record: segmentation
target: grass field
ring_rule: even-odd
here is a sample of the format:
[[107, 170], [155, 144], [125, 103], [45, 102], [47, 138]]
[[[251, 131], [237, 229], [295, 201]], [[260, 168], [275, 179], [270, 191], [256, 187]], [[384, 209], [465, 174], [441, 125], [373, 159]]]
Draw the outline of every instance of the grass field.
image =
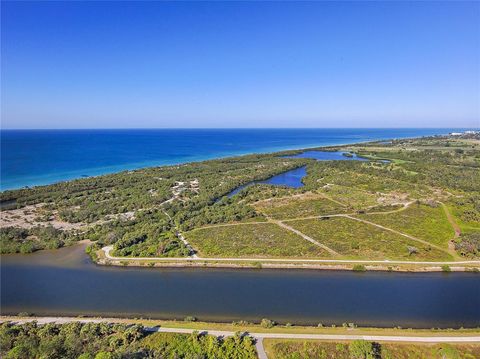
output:
[[396, 230], [445, 248], [448, 248], [448, 243], [454, 236], [454, 231], [445, 214], [441, 206], [435, 207], [424, 205], [411, 204], [406, 210], [393, 214], [373, 214], [359, 215], [359, 218], [366, 219], [370, 221]]
[[302, 258], [323, 257], [329, 257], [328, 252], [304, 239], [296, 234], [271, 223], [262, 223], [260, 224], [251, 224], [214, 227], [194, 230], [186, 233], [186, 237], [201, 256], [210, 257], [248, 257], [252, 258], [256, 257], [260, 258], [279, 257], [298, 257]]
[[274, 199], [259, 202], [254, 205], [256, 210], [270, 217], [277, 219], [285, 219], [303, 217], [316, 216], [328, 214], [342, 213], [349, 212], [347, 207], [330, 200], [318, 194], [309, 193], [294, 197], [290, 197]]
[[[480, 358], [480, 344], [426, 344], [396, 343], [347, 342], [329, 342], [281, 339], [265, 339], [264, 346], [269, 358], [270, 359], [341, 359], [364, 358], [401, 359], [468, 359]], [[373, 356], [355, 356], [356, 351], [360, 348], [370, 349]]]
[[[441, 251], [405, 237], [373, 226], [350, 219], [341, 217], [332, 217], [326, 220], [312, 219], [292, 221], [287, 222], [289, 225], [339, 253], [349, 258], [387, 259], [416, 260], [452, 260], [451, 256]], [[410, 254], [409, 247], [416, 247], [416, 253]]]
[[378, 205], [377, 199], [377, 195], [369, 192], [349, 187], [334, 185], [321, 189], [321, 191], [331, 198], [336, 200], [347, 205], [355, 210], [363, 209], [367, 207], [374, 206]]

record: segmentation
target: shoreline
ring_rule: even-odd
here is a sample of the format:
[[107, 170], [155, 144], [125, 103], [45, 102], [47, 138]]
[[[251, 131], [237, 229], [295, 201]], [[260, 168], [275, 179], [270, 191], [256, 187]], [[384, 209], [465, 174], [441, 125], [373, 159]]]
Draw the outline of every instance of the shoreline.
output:
[[168, 331], [175, 331], [182, 332], [186, 330], [203, 332], [228, 331], [229, 333], [242, 332], [256, 336], [265, 337], [283, 335], [287, 338], [292, 335], [345, 335], [355, 337], [360, 335], [365, 336], [384, 335], [385, 337], [410, 338], [413, 334], [420, 341], [430, 342], [436, 338], [440, 340], [454, 340], [454, 338], [465, 338], [464, 341], [480, 342], [480, 327], [463, 328], [420, 328], [380, 327], [358, 327], [352, 323], [344, 323], [347, 325], [318, 326], [277, 324], [270, 328], [263, 328], [260, 323], [244, 322], [235, 322], [195, 321], [161, 319], [84, 316], [47, 316], [21, 315], [0, 315], [0, 323], [9, 322], [23, 323], [35, 321], [39, 324], [54, 323], [62, 324], [71, 322], [92, 323], [107, 323], [140, 324], [152, 328], [162, 328]]
[[[446, 273], [453, 272], [474, 273], [476, 274], [480, 272], [480, 261], [469, 261], [464, 265], [468, 261], [451, 262], [432, 262], [432, 264], [398, 263], [395, 261], [377, 261], [373, 262], [366, 260], [326, 260], [276, 259], [260, 259], [238, 258], [234, 259], [206, 258], [167, 258], [157, 259], [125, 257], [126, 258], [116, 257], [114, 259], [102, 258], [92, 262], [98, 265], [107, 266], [144, 268], [214, 268], [237, 269], [273, 269], [314, 270], [351, 271], [361, 273], [372, 272], [427, 273]], [[361, 264], [364, 268], [360, 270], [354, 267]], [[448, 266], [448, 271], [441, 267]]]
[[[427, 135], [384, 138], [374, 140], [370, 140], [329, 144], [310, 144], [291, 147], [282, 147], [268, 148], [258, 151], [240, 152], [230, 153], [218, 156], [214, 155], [185, 161], [163, 162], [150, 161], [134, 162], [125, 166], [121, 165], [113, 165], [96, 168], [88, 168], [79, 170], [69, 171], [76, 174], [68, 178], [50, 181], [44, 183], [41, 181], [37, 184], [27, 184], [19, 186], [7, 186], [5, 189], [3, 183], [0, 187], [0, 193], [25, 189], [41, 187], [90, 178], [115, 174], [123, 172], [134, 171], [157, 167], [181, 165], [185, 164], [202, 162], [206, 161], [228, 159], [226, 158], [254, 155], [266, 155], [278, 152], [298, 151], [302, 151], [320, 148], [355, 145], [358, 144], [383, 141], [390, 141], [398, 139], [411, 139], [434, 136], [443, 136], [448, 135], [448, 132]], [[84, 178], [85, 173], [89, 171], [95, 173]], [[39, 177], [51, 177], [50, 173]], [[437, 130], [454, 130], [449, 128]], [[462, 128], [457, 130], [467, 130]], [[102, 169], [107, 169], [106, 173]], [[272, 130], [276, 130], [274, 127]]]
[[[312, 147], [287, 148], [283, 149], [270, 149], [265, 152], [251, 152], [233, 153], [223, 156], [207, 157], [184, 162], [170, 162], [154, 164], [155, 163], [137, 163], [138, 165], [132, 162], [132, 167], [125, 167], [122, 169], [112, 169], [112, 171], [103, 172], [98, 174], [87, 175], [86, 177], [82, 174], [74, 177], [47, 183], [34, 185], [26, 185], [18, 187], [10, 187], [3, 190], [3, 185], [1, 186], [0, 193], [9, 191], [13, 191], [27, 189], [33, 189], [39, 187], [61, 184], [67, 182], [71, 182], [88, 178], [93, 178], [117, 174], [122, 172], [137, 171], [152, 168], [174, 166], [216, 160], [221, 160], [243, 156], [258, 155], [269, 155], [274, 153], [278, 153], [294, 151], [302, 151], [341, 146], [347, 146], [378, 141], [361, 141], [359, 142], [354, 142], [325, 145], [320, 145]], [[78, 172], [98, 171], [101, 168], [92, 168], [90, 169], [78, 170]], [[393, 140], [395, 139], [381, 139], [380, 141], [386, 141]], [[101, 167], [107, 169], [114, 166]], [[410, 137], [405, 137], [403, 139], [407, 139]], [[412, 137], [416, 139], [420, 137]]]

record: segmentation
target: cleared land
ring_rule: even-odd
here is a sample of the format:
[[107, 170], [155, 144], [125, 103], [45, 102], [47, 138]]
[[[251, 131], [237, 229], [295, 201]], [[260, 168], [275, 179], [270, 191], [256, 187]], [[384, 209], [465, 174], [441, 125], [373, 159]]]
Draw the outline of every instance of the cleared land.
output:
[[327, 219], [307, 219], [303, 220], [289, 221], [289, 225], [334, 250], [345, 257], [359, 259], [359, 258], [382, 259], [423, 260], [431, 260], [435, 259], [450, 260], [452, 259], [450, 255], [437, 249], [392, 232], [344, 217], [331, 217]]
[[309, 242], [300, 236], [277, 225], [272, 223], [259, 223], [257, 224], [248, 224], [229, 226], [212, 227], [203, 229], [199, 229], [186, 233], [186, 238], [195, 248], [199, 248], [199, 255], [207, 257], [211, 256], [224, 257], [250, 257], [254, 258], [283, 257], [298, 257], [303, 258], [322, 257], [329, 258], [329, 253], [318, 246]]
[[349, 209], [343, 205], [326, 198], [319, 194], [308, 193], [302, 195], [275, 199], [265, 200], [254, 204], [255, 209], [269, 217], [276, 219], [283, 219], [324, 215], [338, 213], [346, 213]]

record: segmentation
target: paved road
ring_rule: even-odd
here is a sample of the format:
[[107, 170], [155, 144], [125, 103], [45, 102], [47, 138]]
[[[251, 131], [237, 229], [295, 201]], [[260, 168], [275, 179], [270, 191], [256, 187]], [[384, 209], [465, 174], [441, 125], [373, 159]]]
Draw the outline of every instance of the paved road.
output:
[[[368, 335], [346, 334], [304, 334], [282, 333], [249, 332], [248, 335], [256, 339], [256, 348], [260, 359], [268, 359], [263, 346], [263, 339], [284, 339], [315, 340], [333, 340], [337, 341], [360, 340], [383, 342], [407, 342], [430, 343], [480, 343], [480, 336], [410, 336]], [[112, 319], [99, 319], [64, 317], [44, 317], [20, 319], [14, 319], [7, 317], [0, 317], [0, 322], [12, 321], [18, 323], [23, 323], [36, 320], [39, 324], [54, 323], [62, 324], [70, 322], [112, 322]], [[146, 327], [145, 330], [151, 332], [174, 333], [190, 334], [194, 332], [202, 333], [219, 337], [226, 337], [235, 335], [234, 331], [226, 331], [203, 329], [171, 328], [164, 327]]]
[[198, 257], [194, 258], [190, 257], [134, 257], [115, 257], [109, 254], [113, 247], [114, 246], [107, 246], [102, 248], [105, 253], [106, 258], [111, 260], [126, 261], [150, 261], [154, 260], [163, 261], [170, 261], [174, 262], [189, 261], [240, 262], [280, 262], [326, 264], [354, 264], [358, 263], [367, 264], [408, 264], [431, 265], [447, 265], [480, 264], [480, 260], [466, 261], [410, 261], [388, 260], [352, 260], [330, 259], [291, 259], [269, 258], [230, 258]]

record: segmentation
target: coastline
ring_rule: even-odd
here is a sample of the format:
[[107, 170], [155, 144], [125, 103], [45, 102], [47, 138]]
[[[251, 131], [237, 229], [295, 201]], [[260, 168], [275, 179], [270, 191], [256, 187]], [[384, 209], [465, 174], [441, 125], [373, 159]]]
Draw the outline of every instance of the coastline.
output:
[[[112, 247], [97, 248], [88, 254], [91, 260], [98, 265], [125, 267], [186, 268], [219, 268], [242, 269], [297, 269], [347, 271], [365, 272], [369, 271], [426, 273], [431, 272], [461, 272], [476, 273], [480, 272], [480, 260], [467, 260], [445, 261], [417, 261], [352, 259], [346, 258], [332, 259], [310, 258], [305, 259], [288, 257], [284, 258], [263, 258], [259, 257], [245, 258], [240, 257], [228, 258], [216, 257], [218, 258], [200, 257], [194, 255], [187, 257], [114, 257], [109, 254]], [[340, 150], [345, 147], [390, 140], [382, 139], [381, 140], [357, 142], [344, 145], [330, 145], [314, 147], [291, 148], [291, 149], [267, 153], [271, 155], [281, 155], [314, 150]], [[177, 236], [189, 245], [183, 238], [182, 234], [178, 231]], [[408, 140], [422, 138], [418, 137], [407, 138]], [[77, 243], [84, 243], [87, 241], [81, 241]], [[242, 157], [234, 156], [229, 158]]]
[[[423, 273], [436, 272], [459, 272], [476, 273], [480, 272], [480, 260], [471, 260], [419, 262], [411, 261], [389, 260], [338, 259], [321, 259], [279, 258], [241, 258], [177, 257], [154, 258], [116, 257], [110, 256], [106, 247], [96, 250], [95, 255], [90, 255], [90, 259], [98, 265], [126, 267], [183, 268], [218, 268], [241, 269], [298, 269], [347, 271], [366, 272], [370, 271]], [[328, 150], [387, 140], [380, 140], [359, 142], [344, 144], [291, 149], [267, 153], [270, 154], [281, 154], [285, 153], [327, 149]], [[407, 138], [413, 139], [422, 137]], [[87, 241], [80, 241], [79, 244]]]
[[[221, 151], [215, 154], [203, 155], [193, 154], [185, 160], [171, 160], [167, 159], [134, 161], [126, 164], [112, 165], [108, 165], [100, 167], [89, 167], [67, 171], [58, 178], [58, 171], [32, 177], [24, 177], [22, 184], [13, 184], [13, 182], [18, 182], [18, 180], [2, 180], [0, 188], [0, 192], [18, 190], [27, 187], [33, 188], [73, 181], [80, 180], [86, 176], [93, 178], [100, 176], [109, 175], [127, 171], [133, 171], [157, 167], [170, 166], [214, 160], [219, 160], [228, 158], [258, 154], [263, 155], [279, 152], [299, 151], [316, 148], [322, 148], [340, 146], [346, 146], [364, 143], [382, 141], [387, 141], [395, 139], [410, 139], [428, 136], [444, 135], [453, 130], [464, 130], [466, 129], [446, 128], [444, 129], [401, 129], [407, 131], [410, 130], [431, 130], [436, 133], [414, 135], [410, 134], [402, 136], [392, 137], [384, 137], [376, 139], [355, 140], [353, 139], [342, 142], [344, 140], [339, 140], [336, 142], [326, 143], [324, 139], [313, 143], [304, 143], [299, 145], [273, 146], [269, 146], [255, 150], [235, 150]], [[400, 129], [312, 129], [315, 130], [323, 130], [327, 131], [336, 130], [340, 131], [345, 130], [388, 130], [395, 131]], [[300, 129], [264, 129], [267, 130], [290, 130], [294, 131]], [[194, 130], [197, 131], [216, 131], [217, 129]], [[1, 132], [14, 132], [19, 130], [2, 130]], [[7, 169], [2, 167], [2, 170], [5, 174]], [[168, 131], [178, 131], [178, 129], [173, 129]], [[183, 131], [189, 131], [188, 128]]]

